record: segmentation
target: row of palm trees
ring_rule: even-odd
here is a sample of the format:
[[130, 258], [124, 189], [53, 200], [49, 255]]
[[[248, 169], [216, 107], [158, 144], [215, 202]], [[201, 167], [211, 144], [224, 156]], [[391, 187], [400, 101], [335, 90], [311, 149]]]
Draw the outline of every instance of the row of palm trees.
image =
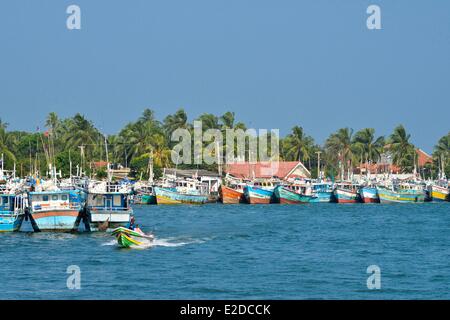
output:
[[[7, 131], [8, 124], [0, 120], [0, 152], [4, 154], [7, 164], [17, 163], [23, 174], [36, 167], [44, 173], [48, 159], [44, 159], [44, 151], [53, 146], [57, 166], [68, 174], [68, 162], [80, 163], [84, 159], [87, 168], [94, 161], [107, 160], [132, 168], [135, 173], [140, 175], [146, 172], [148, 159], [152, 157], [155, 168], [175, 166], [171, 160], [171, 151], [174, 145], [170, 138], [173, 131], [179, 128], [193, 131], [194, 127], [188, 120], [188, 116], [183, 108], [159, 121], [152, 110], [146, 109], [136, 121], [127, 124], [119, 133], [106, 136], [96, 128], [93, 122], [78, 113], [72, 117], [61, 119], [53, 111], [47, 116], [45, 132], [38, 131], [33, 133], [20, 131]], [[376, 136], [374, 128], [366, 128], [356, 132], [349, 128], [342, 128], [331, 134], [323, 146], [318, 145], [311, 136], [307, 135], [301, 126], [294, 126], [290, 133], [280, 140], [280, 158], [289, 161], [302, 161], [314, 174], [318, 165], [318, 153], [322, 154], [321, 168], [330, 176], [343, 175], [362, 163], [378, 163], [382, 154], [389, 153], [394, 163], [405, 171], [411, 172], [415, 162], [415, 146], [410, 142], [411, 137], [400, 124], [389, 137]], [[236, 121], [234, 112], [227, 112], [220, 116], [209, 113], [202, 114], [196, 120], [202, 121], [202, 130], [217, 129], [222, 131], [225, 138], [225, 129], [246, 129], [245, 123]], [[450, 132], [438, 141], [433, 153], [434, 161], [430, 169], [430, 174], [444, 168], [450, 176]], [[214, 166], [199, 165], [208, 169], [215, 169]], [[108, 146], [108, 155], [104, 146]]]

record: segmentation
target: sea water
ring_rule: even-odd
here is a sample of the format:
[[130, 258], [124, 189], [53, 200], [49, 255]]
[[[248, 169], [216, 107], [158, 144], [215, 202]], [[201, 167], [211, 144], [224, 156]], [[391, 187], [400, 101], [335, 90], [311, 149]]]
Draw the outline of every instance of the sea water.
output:
[[[136, 221], [145, 232], [153, 232], [156, 238], [152, 245], [140, 250], [118, 248], [115, 240], [110, 234], [81, 232], [75, 234], [33, 233], [29, 222], [24, 222], [21, 232], [0, 234], [0, 299], [450, 299], [450, 203], [425, 203], [392, 205], [370, 204], [249, 205], [229, 205], [211, 204], [200, 206], [136, 206], [135, 211]], [[379, 289], [369, 289], [368, 282], [375, 275], [366, 269], [370, 266], [378, 266]], [[70, 277], [79, 276], [79, 285], [75, 287], [68, 285]], [[74, 266], [79, 273], [73, 274]]]

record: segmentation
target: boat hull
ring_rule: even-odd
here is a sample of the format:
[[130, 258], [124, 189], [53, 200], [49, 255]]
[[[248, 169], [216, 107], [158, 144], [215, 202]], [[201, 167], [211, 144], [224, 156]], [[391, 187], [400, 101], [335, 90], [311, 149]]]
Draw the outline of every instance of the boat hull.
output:
[[225, 204], [234, 204], [245, 203], [245, 197], [243, 192], [234, 189], [229, 187], [225, 186], [222, 185], [220, 191], [220, 201]]
[[145, 247], [151, 244], [153, 240], [153, 236], [148, 236], [123, 227], [118, 227], [111, 232], [116, 237], [119, 247], [125, 248], [140, 247]]
[[139, 200], [135, 202], [136, 204], [147, 205], [152, 205], [157, 204], [157, 199], [155, 195], [143, 194], [145, 195], [140, 195]]
[[311, 200], [316, 197], [299, 194], [285, 187], [279, 186], [277, 186], [274, 191], [274, 194], [277, 201], [281, 204], [303, 204], [311, 202]]
[[54, 210], [52, 211], [47, 211], [34, 213], [30, 213], [30, 217], [32, 226], [35, 232], [68, 232], [77, 231], [80, 219], [80, 212], [77, 210]]
[[376, 188], [368, 187], [363, 187], [362, 189], [361, 187], [360, 193], [361, 201], [364, 203], [379, 203], [380, 201], [377, 189]]
[[158, 205], [165, 204], [203, 204], [208, 202], [208, 195], [199, 195], [183, 194], [173, 190], [172, 189], [155, 187], [155, 192]]
[[431, 191], [431, 195], [432, 201], [442, 202], [446, 201], [450, 201], [449, 189], [441, 187], [433, 186]]
[[274, 192], [271, 190], [264, 189], [250, 186], [246, 186], [244, 189], [244, 194], [246, 201], [250, 204], [269, 204], [271, 203], [274, 196]]
[[334, 193], [330, 191], [331, 192], [314, 192], [314, 198], [309, 202], [318, 203], [328, 203], [335, 202], [335, 200]]
[[24, 219], [24, 214], [17, 216], [9, 216], [3, 215], [5, 216], [0, 216], [0, 232], [12, 232], [19, 231], [21, 226]]
[[335, 197], [337, 202], [340, 203], [358, 203], [360, 200], [359, 194], [356, 192], [351, 191], [343, 189], [337, 188], [335, 191]]
[[425, 202], [425, 192], [402, 192], [394, 191], [382, 188], [381, 187], [378, 191], [380, 203], [421, 203]]
[[132, 209], [126, 210], [102, 210], [93, 208], [87, 209], [87, 220], [85, 224], [89, 230], [94, 232], [99, 231], [106, 231], [108, 232], [116, 228], [120, 227], [124, 227], [128, 226], [131, 220], [133, 213]]

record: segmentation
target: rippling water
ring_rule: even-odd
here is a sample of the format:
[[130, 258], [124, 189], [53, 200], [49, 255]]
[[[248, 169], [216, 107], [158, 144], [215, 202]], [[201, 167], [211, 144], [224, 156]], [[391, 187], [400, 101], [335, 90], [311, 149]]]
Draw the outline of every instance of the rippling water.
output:
[[[328, 204], [294, 205], [221, 205], [187, 206], [148, 206], [135, 208], [136, 220], [144, 231], [153, 231], [156, 236], [155, 245], [144, 250], [118, 249], [112, 236], [102, 233], [57, 234], [53, 233], [32, 233], [30, 224], [24, 223], [21, 233], [0, 234], [0, 299], [259, 299], [450, 299], [450, 203], [427, 203], [407, 205]], [[381, 290], [368, 290], [366, 283], [368, 276], [366, 270], [369, 265], [378, 265], [381, 270]], [[75, 264], [81, 268], [81, 290], [68, 290], [66, 268]]]

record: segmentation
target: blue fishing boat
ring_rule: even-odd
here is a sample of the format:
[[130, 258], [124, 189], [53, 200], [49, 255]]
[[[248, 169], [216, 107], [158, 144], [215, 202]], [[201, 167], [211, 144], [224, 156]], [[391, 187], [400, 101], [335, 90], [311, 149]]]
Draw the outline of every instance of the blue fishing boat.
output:
[[25, 194], [17, 194], [19, 195], [11, 194], [0, 194], [0, 232], [9, 232], [18, 231], [22, 224], [25, 214], [26, 202], [26, 198]]
[[28, 193], [29, 207], [29, 215], [32, 226], [35, 232], [46, 231], [51, 231], [68, 232], [77, 230], [81, 219], [80, 213], [82, 206], [80, 195], [80, 191], [76, 190], [54, 190], [52, 191], [37, 191]]
[[312, 194], [316, 197], [310, 201], [312, 202], [316, 202], [325, 203], [335, 202], [336, 201], [333, 190], [333, 185], [328, 183], [314, 183], [311, 188], [312, 188]]
[[378, 193], [376, 186], [364, 186], [360, 188], [359, 191], [360, 196], [363, 203], [379, 203], [380, 201]]
[[244, 187], [244, 194], [245, 198], [249, 204], [268, 204], [274, 201], [274, 188], [267, 188], [260, 186], [250, 185], [248, 185]]
[[381, 203], [422, 203], [425, 201], [426, 195], [425, 191], [420, 189], [414, 188], [407, 188], [400, 186], [391, 186], [390, 188], [379, 186], [377, 189]]
[[297, 204], [308, 203], [317, 197], [310, 195], [304, 195], [304, 187], [296, 185], [289, 185], [285, 186], [279, 185], [274, 189], [274, 194], [276, 201], [281, 204]]
[[86, 192], [86, 203], [83, 215], [83, 218], [85, 229], [89, 231], [110, 231], [119, 227], [127, 227], [129, 224], [133, 215], [133, 211], [130, 205], [131, 190], [128, 185], [110, 182], [102, 182], [92, 181]]
[[336, 185], [336, 186], [334, 193], [336, 200], [339, 203], [356, 203], [360, 202], [360, 196], [358, 192], [358, 186], [351, 183], [340, 183]]
[[182, 192], [176, 189], [178, 188], [164, 187], [154, 187], [154, 191], [156, 196], [157, 202], [158, 205], [163, 204], [205, 204], [208, 200], [208, 195], [197, 193], [199, 194], [188, 193]]

